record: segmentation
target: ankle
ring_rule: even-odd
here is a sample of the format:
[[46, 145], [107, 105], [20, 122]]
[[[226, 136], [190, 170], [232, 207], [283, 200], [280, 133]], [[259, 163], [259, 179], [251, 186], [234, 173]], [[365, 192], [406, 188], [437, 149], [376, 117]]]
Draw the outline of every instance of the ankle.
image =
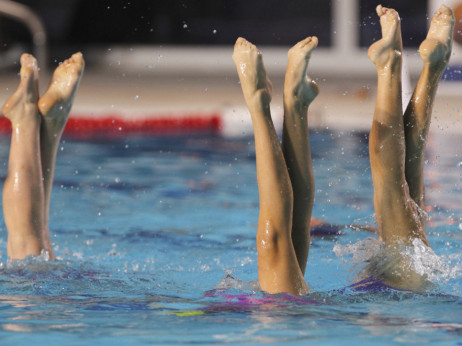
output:
[[253, 93], [252, 94], [245, 97], [246, 102], [249, 109], [254, 109], [263, 112], [269, 111], [270, 108], [271, 96], [267, 91], [263, 89], [258, 89], [260, 90], [257, 90]]
[[11, 123], [12, 130], [20, 129], [22, 131], [36, 131], [40, 128], [41, 122], [41, 121], [40, 117], [38, 113], [34, 114], [31, 114], [31, 116], [23, 117], [13, 117], [7, 116]]
[[289, 96], [284, 95], [284, 114], [287, 116], [293, 116], [297, 118], [304, 117], [307, 113], [309, 106], [310, 105], [312, 100], [306, 100], [302, 98], [294, 96], [293, 95]]

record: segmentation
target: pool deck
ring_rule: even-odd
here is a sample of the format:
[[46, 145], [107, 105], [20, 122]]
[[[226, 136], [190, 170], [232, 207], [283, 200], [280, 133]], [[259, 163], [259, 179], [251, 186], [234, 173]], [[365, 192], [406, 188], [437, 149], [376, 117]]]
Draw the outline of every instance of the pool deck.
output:
[[[163, 75], [131, 71], [127, 73], [115, 68], [101, 69], [89, 68], [85, 73], [72, 110], [72, 117], [112, 117], [131, 120], [150, 118], [182, 118], [194, 115], [206, 117], [216, 115], [222, 118], [223, 134], [233, 136], [250, 135], [252, 131], [250, 119], [244, 101], [236, 73], [210, 74]], [[376, 80], [363, 77], [356, 79], [330, 78], [318, 80], [321, 92], [310, 108], [310, 126], [314, 128], [328, 128], [342, 130], [369, 130], [371, 123], [371, 119], [374, 108], [376, 87]], [[434, 107], [432, 131], [443, 131], [449, 133], [462, 133], [462, 83], [443, 82], [440, 86], [436, 103]], [[272, 111], [276, 126], [280, 130], [282, 119], [282, 76], [272, 79], [274, 87], [273, 92]], [[0, 79], [0, 99], [2, 104], [17, 86], [18, 78], [15, 73], [11, 72], [3, 75]], [[41, 78], [42, 93], [49, 80], [49, 76], [45, 76]]]

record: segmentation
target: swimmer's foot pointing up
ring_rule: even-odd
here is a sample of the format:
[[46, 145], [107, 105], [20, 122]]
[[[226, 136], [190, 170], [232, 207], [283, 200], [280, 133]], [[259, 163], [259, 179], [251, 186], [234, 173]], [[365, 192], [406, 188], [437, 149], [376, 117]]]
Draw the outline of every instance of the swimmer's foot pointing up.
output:
[[37, 108], [38, 92], [38, 68], [36, 59], [31, 54], [23, 54], [21, 57], [20, 83], [18, 88], [14, 94], [6, 101], [2, 109], [3, 114], [12, 122], [13, 127], [20, 126], [23, 121], [30, 121], [30, 115], [36, 116], [34, 120], [39, 120]]
[[236, 65], [244, 96], [248, 107], [253, 109], [255, 107], [260, 108], [263, 104], [263, 107], [269, 107], [271, 99], [272, 87], [272, 83], [268, 78], [264, 67], [262, 57], [256, 46], [249, 42], [243, 38], [238, 38], [234, 47], [233, 59]]
[[376, 65], [377, 69], [382, 69], [396, 61], [396, 58], [400, 58], [402, 50], [402, 44], [400, 24], [400, 19], [398, 13], [393, 9], [386, 8], [379, 5], [377, 8], [377, 13], [380, 18], [380, 22], [382, 30], [382, 39], [371, 45], [368, 51], [368, 55], [371, 61]]
[[455, 19], [452, 10], [444, 5], [441, 5], [433, 17], [431, 23], [426, 39], [422, 43], [419, 48], [419, 52], [425, 64], [442, 71], [446, 66], [449, 60], [451, 53], [453, 32]]
[[81, 53], [75, 53], [72, 57], [66, 60], [60, 65], [56, 69], [54, 73], [49, 87], [45, 94], [41, 97], [38, 103], [39, 110], [47, 123], [56, 127], [56, 131], [61, 132], [63, 129], [73, 103], [74, 96], [80, 81], [84, 68], [84, 61]]
[[315, 82], [307, 75], [307, 70], [308, 64], [312, 51], [317, 47], [318, 41], [317, 37], [313, 36], [314, 37], [309, 37], [299, 42], [290, 49], [288, 53], [288, 64], [285, 76], [284, 91], [284, 103], [293, 103], [307, 107], [319, 93], [319, 88]]

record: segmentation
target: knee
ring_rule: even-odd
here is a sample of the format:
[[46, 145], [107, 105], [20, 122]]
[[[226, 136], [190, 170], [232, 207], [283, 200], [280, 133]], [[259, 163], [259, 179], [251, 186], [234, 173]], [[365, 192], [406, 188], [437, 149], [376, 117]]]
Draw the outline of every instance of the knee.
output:
[[276, 224], [269, 220], [265, 220], [267, 221], [262, 224], [260, 224], [256, 239], [257, 245], [257, 249], [259, 256], [268, 256], [276, 258], [281, 248], [283, 248], [285, 243], [291, 242], [291, 230], [289, 224]]
[[266, 252], [272, 251], [277, 248], [278, 235], [276, 229], [268, 219], [264, 224], [265, 225], [260, 225], [257, 234], [256, 238], [257, 244], [257, 249], [260, 254], [261, 251]]
[[271, 200], [267, 199], [264, 203], [260, 203], [260, 209], [257, 236], [257, 249], [260, 254], [267, 253], [265, 254], [276, 253], [280, 247], [284, 242], [290, 241], [293, 218], [294, 200], [292, 189], [288, 188], [280, 192], [280, 196]]

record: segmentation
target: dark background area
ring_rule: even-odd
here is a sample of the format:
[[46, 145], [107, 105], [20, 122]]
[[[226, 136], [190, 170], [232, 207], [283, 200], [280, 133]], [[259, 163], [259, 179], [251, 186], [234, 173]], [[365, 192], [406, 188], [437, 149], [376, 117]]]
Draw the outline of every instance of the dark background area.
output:
[[426, 36], [427, 30], [427, 1], [423, 0], [386, 0], [382, 1], [360, 0], [360, 44], [363, 47], [367, 47], [373, 42], [379, 39], [381, 36], [378, 17], [376, 13], [376, 7], [379, 3], [386, 7], [394, 8], [400, 13], [403, 41], [404, 47], [418, 47]]
[[[238, 36], [243, 36], [259, 45], [289, 46], [309, 35], [317, 35], [321, 46], [327, 47], [332, 44], [332, 8], [330, 0], [301, 0], [291, 1], [269, 0], [231, 0], [227, 1], [209, 0], [130, 0], [20, 0], [19, 2], [28, 6], [41, 17], [49, 36], [49, 46], [52, 55], [58, 56], [76, 48], [83, 51], [87, 46], [133, 45], [142, 44], [165, 45], [232, 45]], [[383, 0], [381, 5], [397, 8], [402, 18], [402, 24], [404, 44], [409, 47], [417, 47], [426, 35], [426, 2], [421, 0]], [[364, 47], [369, 45], [380, 37], [378, 18], [375, 12], [376, 1], [360, 0], [360, 22], [357, 29], [360, 33], [360, 45]], [[3, 51], [16, 42], [25, 45], [30, 44], [31, 38], [26, 28], [21, 24], [5, 17], [0, 17], [0, 40]]]

